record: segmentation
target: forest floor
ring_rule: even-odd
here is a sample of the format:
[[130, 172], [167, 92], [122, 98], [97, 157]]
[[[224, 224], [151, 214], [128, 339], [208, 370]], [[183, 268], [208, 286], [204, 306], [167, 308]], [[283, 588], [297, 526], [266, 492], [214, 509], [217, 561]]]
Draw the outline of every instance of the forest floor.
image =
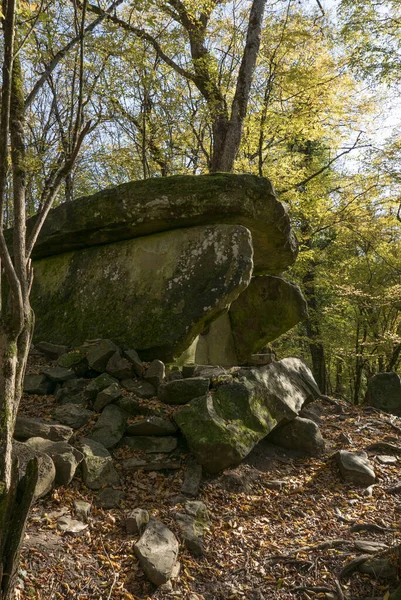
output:
[[[146, 580], [133, 553], [133, 546], [137, 538], [126, 533], [124, 524], [127, 513], [137, 507], [146, 508], [151, 515], [160, 519], [178, 535], [174, 513], [180, 510], [174, 502], [183, 482], [183, 470], [158, 472], [138, 472], [123, 476], [125, 497], [120, 509], [104, 510], [96, 507], [96, 494], [85, 487], [78, 477], [67, 488], [59, 487], [34, 505], [29, 520], [22, 554], [17, 600], [112, 600], [140, 600], [170, 598], [193, 600], [239, 600], [331, 598], [363, 599], [386, 598], [389, 587], [394, 588], [395, 582], [357, 573], [338, 584], [340, 572], [346, 563], [363, 552], [357, 548], [360, 540], [371, 540], [391, 545], [401, 542], [401, 506], [398, 496], [387, 491], [400, 480], [401, 456], [394, 465], [381, 464], [376, 455], [384, 453], [367, 451], [378, 477], [371, 496], [365, 496], [363, 490], [341, 480], [333, 456], [338, 449], [363, 450], [372, 443], [384, 441], [401, 445], [401, 419], [362, 407], [354, 407], [344, 402], [335, 405], [325, 402], [320, 428], [327, 443], [327, 453], [320, 458], [305, 458], [262, 441], [239, 467], [219, 476], [204, 476], [199, 497], [208, 508], [212, 526], [205, 533], [205, 552], [203, 557], [195, 558], [181, 545], [179, 556], [181, 570], [170, 591], [158, 590]], [[91, 502], [92, 509], [88, 528], [79, 535], [58, 532], [56, 521], [65, 511], [74, 516], [73, 501], [78, 498]], [[19, 414], [48, 418], [55, 404], [54, 396], [24, 396]], [[354, 524], [378, 524], [378, 533], [351, 530]], [[282, 489], [270, 489], [278, 479]]]

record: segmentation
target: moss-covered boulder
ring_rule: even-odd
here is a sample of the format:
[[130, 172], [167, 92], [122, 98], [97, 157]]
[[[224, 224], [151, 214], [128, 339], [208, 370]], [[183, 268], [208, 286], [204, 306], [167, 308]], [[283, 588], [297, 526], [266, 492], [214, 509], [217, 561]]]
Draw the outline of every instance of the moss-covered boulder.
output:
[[231, 383], [220, 386], [213, 394], [207, 394], [193, 401], [174, 415], [174, 419], [181, 430], [197, 460], [208, 472], [214, 473], [237, 464], [251, 451], [254, 446], [280, 423], [289, 422], [297, 416], [304, 403], [314, 400], [320, 393], [312, 374], [306, 364], [299, 359], [289, 358], [264, 367], [242, 370], [238, 379]]
[[231, 306], [229, 315], [235, 348], [239, 364], [245, 364], [252, 354], [256, 354], [266, 345], [294, 327], [307, 316], [307, 304], [298, 286], [279, 277], [267, 276], [254, 277], [248, 287]]
[[75, 348], [88, 339], [108, 337], [123, 348], [135, 348], [142, 358], [157, 358], [168, 360], [180, 355], [206, 326], [229, 306], [249, 284], [253, 267], [251, 235], [245, 227], [230, 225], [212, 225], [177, 230], [66, 253], [35, 261], [35, 278], [32, 293], [32, 304], [36, 314], [36, 339], [67, 344]]
[[[217, 174], [200, 176], [178, 176], [126, 183], [71, 202], [65, 203], [50, 211], [34, 250], [34, 258], [49, 256], [95, 245], [105, 244], [180, 228], [221, 223], [242, 225], [251, 230], [255, 251], [255, 272], [275, 274], [281, 272], [295, 261], [297, 250], [297, 242], [291, 230], [289, 218], [283, 205], [277, 200], [269, 180], [250, 175]], [[33, 228], [35, 217], [28, 221], [28, 230]]]
[[279, 277], [266, 275], [252, 278], [250, 285], [232, 304], [228, 312], [217, 319], [200, 335], [193, 353], [192, 360], [199, 364], [217, 364], [227, 367], [237, 365], [253, 364], [251, 356], [260, 352], [264, 346], [292, 328], [307, 316], [307, 304], [298, 286]]

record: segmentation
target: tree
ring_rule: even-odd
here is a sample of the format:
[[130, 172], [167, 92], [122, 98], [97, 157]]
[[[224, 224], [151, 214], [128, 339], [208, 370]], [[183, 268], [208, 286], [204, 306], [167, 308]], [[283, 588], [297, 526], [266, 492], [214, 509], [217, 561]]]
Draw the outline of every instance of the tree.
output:
[[[22, 391], [23, 382], [34, 325], [34, 315], [29, 300], [33, 277], [31, 258], [32, 251], [43, 224], [63, 181], [71, 171], [90, 126], [89, 122], [84, 124], [83, 117], [84, 10], [79, 29], [79, 59], [76, 72], [77, 78], [78, 100], [75, 104], [72, 141], [68, 151], [61, 152], [53, 164], [42, 187], [40, 206], [34, 225], [28, 233], [26, 226], [26, 201], [27, 167], [25, 137], [25, 116], [24, 77], [21, 57], [24, 51], [24, 44], [32, 32], [31, 22], [35, 22], [42, 8], [31, 5], [20, 0], [3, 0], [1, 11], [2, 39], [3, 45], [0, 126], [0, 242], [1, 276], [0, 335], [0, 591], [1, 600], [11, 599], [18, 565], [19, 551], [27, 517], [34, 493], [38, 474], [37, 461], [32, 461], [28, 467], [24, 481], [19, 485], [18, 461], [12, 458], [12, 442], [15, 423]], [[11, 219], [13, 227], [10, 243], [6, 241], [3, 216], [7, 193], [11, 199]]]

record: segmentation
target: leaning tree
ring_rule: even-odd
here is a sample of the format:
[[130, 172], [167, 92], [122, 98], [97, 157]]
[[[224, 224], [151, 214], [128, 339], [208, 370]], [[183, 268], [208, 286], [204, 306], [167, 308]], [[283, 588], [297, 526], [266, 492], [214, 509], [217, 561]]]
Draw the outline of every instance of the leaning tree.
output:
[[[30, 102], [29, 93], [26, 101], [23, 69], [25, 48], [34, 31], [40, 16], [49, 9], [50, 4], [33, 5], [23, 0], [2, 0], [0, 7], [0, 54], [2, 62], [0, 128], [0, 262], [1, 275], [0, 304], [0, 600], [9, 600], [13, 595], [21, 543], [38, 476], [38, 467], [36, 459], [28, 465], [24, 479], [20, 477], [17, 458], [13, 458], [12, 442], [15, 423], [23, 387], [23, 383], [34, 326], [34, 316], [30, 302], [30, 293], [33, 277], [31, 258], [33, 248], [49, 211], [62, 183], [73, 167], [83, 141], [91, 126], [90, 122], [84, 123], [84, 68], [85, 9], [71, 13], [74, 25], [77, 59], [74, 63], [77, 95], [74, 104], [74, 124], [69, 152], [62, 151], [53, 159], [51, 167], [43, 182], [41, 196], [38, 200], [39, 211], [36, 216], [34, 224], [27, 232], [26, 221], [26, 186], [28, 167], [25, 136], [27, 107]], [[6, 236], [4, 213], [6, 204], [13, 231]], [[46, 77], [35, 87], [35, 94], [45, 83]]]

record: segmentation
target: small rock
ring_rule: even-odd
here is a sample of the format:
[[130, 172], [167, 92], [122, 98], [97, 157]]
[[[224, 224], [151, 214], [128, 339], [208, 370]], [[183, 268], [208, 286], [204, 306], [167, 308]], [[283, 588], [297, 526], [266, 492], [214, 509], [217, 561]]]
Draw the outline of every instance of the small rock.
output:
[[261, 354], [252, 354], [248, 360], [247, 361], [247, 365], [254, 366], [262, 366], [270, 364], [274, 361], [274, 357], [271, 353], [265, 354], [259, 353]]
[[398, 461], [396, 457], [395, 456], [385, 455], [379, 455], [375, 458], [377, 458], [378, 462], [382, 464], [387, 465], [397, 464]]
[[178, 554], [178, 541], [174, 535], [163, 523], [152, 518], [149, 522], [143, 534], [134, 547], [134, 552], [139, 561], [140, 565], [148, 579], [157, 586], [164, 584], [171, 578]]
[[83, 458], [83, 454], [65, 441], [54, 442], [40, 437], [31, 438], [25, 443], [35, 450], [42, 452], [50, 456], [54, 463], [56, 470], [55, 484], [64, 486], [69, 484], [73, 478], [77, 468]]
[[190, 378], [194, 376], [194, 372], [197, 365], [192, 363], [186, 363], [188, 364], [184, 364], [182, 368], [182, 374], [184, 378]]
[[206, 505], [201, 501], [191, 500], [187, 500], [184, 505], [186, 513], [192, 516], [200, 523], [205, 526], [210, 525], [210, 521]]
[[397, 482], [397, 483], [386, 490], [388, 493], [395, 494], [400, 494], [401, 492], [401, 481]]
[[118, 474], [114, 466], [112, 458], [107, 449], [99, 443], [89, 438], [85, 438], [79, 441], [79, 448], [83, 454], [82, 471], [83, 482], [88, 488], [96, 490], [105, 485], [119, 485], [120, 479]]
[[149, 453], [168, 453], [173, 451], [177, 446], [177, 438], [169, 436], [162, 437], [140, 436], [125, 436], [121, 442], [121, 446], [127, 446], [135, 451]]
[[127, 379], [121, 381], [122, 387], [128, 391], [134, 393], [137, 397], [145, 399], [149, 399], [156, 396], [156, 389], [150, 382], [144, 381], [137, 381], [133, 379]]
[[144, 376], [144, 379], [151, 384], [157, 389], [159, 385], [163, 383], [165, 376], [165, 366], [163, 362], [156, 359], [151, 362]]
[[35, 419], [17, 415], [14, 433], [14, 438], [24, 440], [33, 437], [39, 437], [54, 441], [68, 441], [71, 437], [74, 431], [69, 427], [55, 423], [46, 422], [39, 419]]
[[324, 414], [324, 410], [321, 404], [311, 403], [302, 408], [299, 414], [300, 418], [305, 418], [314, 421], [318, 425], [321, 423], [322, 417]]
[[138, 421], [129, 424], [126, 430], [126, 435], [137, 436], [167, 436], [176, 433], [177, 428], [173, 422], [156, 416], [150, 416]]
[[120, 504], [124, 497], [124, 493], [122, 490], [118, 490], [110, 487], [105, 487], [99, 491], [96, 501], [99, 506], [105, 509], [117, 508]]
[[128, 515], [125, 522], [126, 528], [127, 533], [135, 535], [142, 534], [146, 526], [149, 521], [149, 514], [147, 510], [139, 508], [137, 508], [132, 511]]
[[348, 481], [363, 486], [367, 487], [375, 483], [376, 479], [375, 473], [366, 453], [362, 451], [358, 452], [352, 452], [341, 450], [335, 455], [341, 474], [345, 481]]
[[196, 556], [202, 556], [204, 552], [202, 538], [201, 540], [201, 535], [203, 535], [203, 530], [197, 529], [196, 521], [194, 517], [186, 514], [177, 513], [175, 516], [178, 525], [180, 529], [181, 536], [186, 546], [190, 552]]
[[68, 380], [77, 379], [75, 372], [70, 369], [58, 366], [51, 368], [43, 369], [42, 372], [47, 378], [56, 383], [62, 383]]
[[56, 470], [52, 459], [46, 454], [36, 451], [25, 443], [14, 441], [12, 450], [13, 456], [18, 458], [19, 464], [18, 476], [20, 482], [26, 472], [26, 468], [30, 460], [36, 457], [38, 461], [38, 480], [35, 488], [34, 501], [46, 495], [53, 487], [56, 474]]
[[144, 368], [143, 364], [139, 357], [137, 352], [133, 349], [129, 349], [125, 351], [124, 350], [124, 354], [128, 360], [129, 360], [133, 367], [135, 373], [138, 377], [142, 377], [145, 369]]
[[360, 539], [355, 541], [355, 545], [356, 549], [364, 553], [369, 554], [374, 554], [385, 550], [389, 547], [386, 544], [379, 542], [371, 540], [366, 540]]
[[43, 395], [47, 395], [51, 394], [54, 390], [54, 383], [48, 380], [45, 375], [41, 374], [42, 375], [26, 375], [24, 381], [23, 392], [30, 394]]
[[95, 371], [102, 373], [106, 370], [107, 363], [112, 355], [119, 351], [118, 347], [109, 339], [104, 339], [95, 341], [93, 343], [87, 342], [83, 347], [87, 353], [87, 359], [89, 367]]
[[270, 480], [272, 481], [267, 481], [264, 485], [266, 489], [275, 490], [281, 491], [284, 485], [285, 485], [285, 481], [279, 480]]
[[187, 494], [193, 496], [197, 496], [201, 482], [202, 476], [202, 466], [198, 464], [194, 459], [187, 464], [184, 477], [184, 481], [181, 490], [181, 494]]
[[219, 366], [203, 365], [196, 365], [193, 373], [193, 377], [198, 377], [207, 378], [211, 380], [223, 376], [230, 375], [225, 368]]
[[83, 500], [78, 499], [74, 499], [74, 507], [76, 515], [78, 519], [84, 522], [87, 522], [88, 520], [91, 509], [91, 504]]
[[95, 413], [92, 411], [88, 410], [84, 407], [76, 404], [71, 403], [67, 403], [57, 407], [53, 413], [54, 418], [65, 425], [67, 425], [73, 429], [79, 429], [84, 426], [88, 423]]
[[119, 399], [122, 395], [122, 391], [120, 387], [117, 383], [113, 383], [104, 389], [98, 394], [94, 403], [93, 407], [96, 412], [101, 412], [105, 406]]
[[87, 386], [85, 390], [85, 396], [91, 399], [95, 399], [99, 393], [114, 383], [118, 384], [118, 380], [106, 373], [103, 373], [91, 381]]
[[372, 557], [362, 563], [358, 568], [360, 572], [370, 575], [376, 578], [391, 579], [395, 579], [397, 576], [397, 568], [390, 558]]
[[158, 397], [163, 403], [176, 405], [186, 404], [195, 398], [202, 396], [209, 391], [210, 379], [202, 377], [194, 377], [167, 382], [167, 383], [159, 386], [158, 391]]
[[171, 470], [179, 469], [181, 466], [181, 462], [177, 459], [173, 459], [165, 455], [155, 455], [148, 458], [143, 459], [135, 458], [129, 458], [121, 461], [121, 466], [123, 470], [128, 471], [135, 471], [139, 469], [143, 469], [145, 471], [155, 471], [162, 470], [166, 469]]
[[366, 497], [372, 497], [373, 495], [373, 493], [374, 485], [372, 485], [368, 487], [363, 491], [363, 495]]
[[141, 414], [142, 409], [137, 399], [133, 397], [123, 396], [116, 401], [116, 405], [130, 416]]
[[168, 381], [174, 381], [183, 379], [183, 376], [181, 371], [177, 368], [176, 368], [169, 373], [168, 377]]
[[75, 520], [68, 516], [63, 516], [58, 519], [57, 524], [58, 529], [64, 532], [78, 534], [87, 529], [88, 525], [81, 522], [82, 521]]
[[287, 449], [302, 451], [311, 456], [319, 456], [325, 451], [325, 443], [317, 424], [311, 420], [299, 417], [297, 417], [288, 423], [272, 431], [267, 437], [268, 441], [278, 445]]
[[118, 444], [123, 437], [126, 427], [126, 414], [117, 406], [109, 403], [105, 408], [101, 414], [92, 432], [89, 437], [98, 442], [108, 449], [112, 448]]
[[87, 359], [85, 353], [78, 350], [74, 350], [60, 356], [57, 361], [58, 365], [67, 369], [71, 369], [75, 373], [77, 377], [83, 377], [87, 373], [88, 369], [88, 364]]
[[41, 341], [43, 342], [35, 343], [35, 349], [41, 353], [48, 358], [54, 360], [58, 359], [61, 355], [69, 352], [69, 347], [62, 345], [52, 344], [52, 343]]
[[121, 356], [120, 352], [115, 352], [110, 358], [107, 363], [106, 370], [111, 376], [115, 377], [120, 380], [132, 378], [135, 373], [132, 363], [127, 359]]

